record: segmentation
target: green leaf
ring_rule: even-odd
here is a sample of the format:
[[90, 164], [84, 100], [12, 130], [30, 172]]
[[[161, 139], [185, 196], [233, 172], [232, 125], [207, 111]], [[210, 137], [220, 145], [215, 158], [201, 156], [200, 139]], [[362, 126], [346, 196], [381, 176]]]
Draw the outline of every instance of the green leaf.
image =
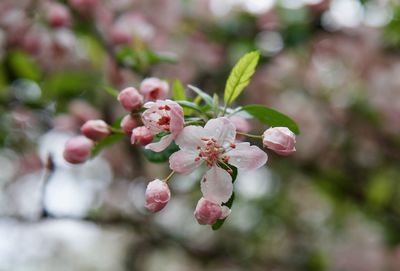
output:
[[173, 64], [177, 62], [177, 58], [174, 54], [170, 53], [167, 53], [155, 52], [148, 49], [147, 48], [144, 52], [145, 55], [147, 59], [148, 63], [152, 65], [162, 63], [171, 63]]
[[121, 140], [126, 137], [126, 135], [121, 133], [115, 133], [97, 142], [95, 146], [93, 148], [91, 153], [91, 157], [94, 157], [99, 154], [100, 151], [106, 147], [115, 143]]
[[201, 113], [203, 113], [203, 112], [202, 108], [198, 105], [192, 102], [186, 101], [175, 101], [185, 109], [185, 108], [192, 109], [197, 111]]
[[181, 82], [180, 80], [174, 80], [173, 85], [173, 89], [172, 87], [173, 94], [172, 98], [175, 100], [183, 100], [183, 101], [187, 100], [184, 87]]
[[107, 86], [105, 86], [104, 89], [107, 93], [116, 98], [117, 98], [119, 94], [118, 90], [115, 89], [111, 87]]
[[62, 73], [58, 73], [47, 77], [43, 84], [44, 94], [46, 98], [56, 99], [64, 102], [65, 99], [73, 97], [87, 91], [93, 90], [97, 87], [98, 83], [98, 75], [93, 73], [87, 73], [83, 71], [63, 71]]
[[9, 54], [9, 58], [8, 58], [10, 66], [13, 71], [17, 77], [22, 78], [29, 79], [37, 82], [40, 78], [41, 77], [41, 73], [37, 65], [31, 57], [27, 54], [21, 51], [13, 51]]
[[[231, 173], [232, 179], [232, 183], [234, 183], [236, 181], [238, 172], [237, 168], [231, 165], [222, 165], [220, 166], [224, 169], [231, 169], [232, 171], [232, 175]], [[218, 219], [212, 226], [213, 231], [214, 230], [218, 230], [224, 223], [226, 219], [226, 218], [222, 219]], [[227, 202], [222, 204], [222, 205], [226, 206], [231, 209], [232, 206], [235, 198], [235, 194], [233, 192], [230, 198]]]
[[248, 53], [242, 57], [234, 67], [231, 72], [226, 83], [224, 95], [224, 100], [226, 105], [230, 105], [241, 93], [248, 84], [255, 71], [260, 55], [258, 51], [254, 51], [249, 53]]
[[[174, 80], [172, 89], [173, 93], [173, 99], [176, 101], [187, 101], [186, 92], [185, 94], [185, 89], [180, 80]], [[192, 110], [187, 107], [185, 108], [183, 108], [184, 115], [190, 115], [192, 114]]]
[[213, 105], [213, 99], [210, 95], [196, 87], [191, 85], [188, 85], [188, 87], [196, 93], [202, 98], [204, 102], [212, 107]]
[[217, 116], [219, 113], [220, 108], [219, 107], [219, 96], [215, 93], [214, 92], [213, 99], [213, 106], [212, 108], [215, 115]]
[[286, 127], [296, 134], [300, 134], [299, 128], [295, 121], [286, 115], [275, 110], [261, 105], [248, 105], [242, 107], [240, 111], [245, 111], [257, 119], [261, 122], [270, 126], [271, 127]]

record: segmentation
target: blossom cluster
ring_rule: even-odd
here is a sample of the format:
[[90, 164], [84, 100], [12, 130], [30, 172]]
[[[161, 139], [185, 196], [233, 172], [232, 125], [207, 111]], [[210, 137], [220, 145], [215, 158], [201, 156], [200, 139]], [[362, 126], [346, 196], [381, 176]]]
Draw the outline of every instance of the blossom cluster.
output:
[[[223, 220], [230, 214], [231, 200], [233, 192], [233, 183], [239, 170], [255, 170], [265, 165], [268, 159], [266, 152], [257, 146], [245, 141], [246, 137], [259, 139], [264, 147], [269, 149], [280, 155], [286, 156], [295, 152], [295, 135], [288, 127], [270, 127], [261, 135], [246, 134], [250, 129], [250, 124], [247, 119], [237, 114], [242, 108], [231, 109], [227, 107], [228, 101], [223, 109], [206, 93], [190, 85], [205, 102], [206, 106], [202, 107], [188, 99], [183, 101], [169, 99], [170, 93], [170, 88], [167, 82], [157, 78], [146, 78], [141, 83], [138, 89], [131, 87], [126, 88], [119, 92], [117, 98], [120, 104], [128, 113], [122, 120], [119, 127], [113, 127], [101, 120], [90, 120], [83, 124], [81, 128], [82, 135], [70, 139], [66, 144], [63, 157], [69, 162], [75, 164], [84, 162], [90, 157], [92, 148], [100, 141], [114, 133], [123, 133], [130, 137], [131, 144], [139, 144], [153, 152], [163, 152], [173, 144], [180, 148], [168, 157], [171, 174], [166, 178], [153, 180], [148, 184], [145, 194], [145, 206], [151, 212], [158, 212], [166, 206], [171, 197], [171, 193], [168, 184], [174, 173], [186, 175], [199, 168], [204, 169], [200, 184], [202, 195], [197, 204], [194, 214], [199, 224], [206, 224], [213, 225], [219, 220]], [[185, 91], [182, 87], [174, 91]], [[264, 109], [260, 115], [267, 114]]]

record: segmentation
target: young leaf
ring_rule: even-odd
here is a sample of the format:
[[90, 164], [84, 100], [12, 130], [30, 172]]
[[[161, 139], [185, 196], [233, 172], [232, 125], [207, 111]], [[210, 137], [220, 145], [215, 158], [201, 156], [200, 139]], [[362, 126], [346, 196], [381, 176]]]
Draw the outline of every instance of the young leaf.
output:
[[113, 134], [97, 142], [93, 149], [92, 148], [91, 157], [94, 157], [99, 154], [100, 151], [106, 147], [115, 143], [121, 140], [126, 137], [126, 135], [118, 133], [114, 134]]
[[[236, 167], [231, 165], [221, 165], [222, 168], [227, 169], [231, 169], [232, 171], [232, 175], [231, 173], [233, 183], [236, 181], [237, 177], [238, 171]], [[222, 219], [218, 219], [212, 226], [213, 231], [214, 230], [218, 230], [224, 223], [226, 219], [226, 218]], [[230, 198], [227, 202], [222, 204], [222, 205], [226, 206], [231, 209], [232, 206], [235, 198], [235, 194], [233, 192]]]
[[202, 108], [196, 104], [192, 102], [186, 101], [175, 101], [185, 109], [183, 110], [188, 109], [192, 109], [197, 111], [201, 113], [203, 113]]
[[173, 90], [173, 96], [172, 96], [174, 100], [183, 100], [183, 101], [187, 100], [184, 87], [183, 87], [182, 83], [178, 80], [174, 80], [173, 85], [172, 92]]
[[219, 104], [219, 96], [215, 93], [214, 92], [213, 99], [213, 105], [212, 109], [216, 117], [219, 113], [219, 109], [220, 111]]
[[240, 111], [245, 111], [257, 119], [261, 122], [268, 125], [272, 127], [286, 127], [296, 134], [300, 134], [299, 128], [295, 121], [294, 121], [289, 117], [273, 109], [266, 107], [262, 105], [248, 105], [242, 107]]
[[196, 87], [191, 85], [188, 85], [188, 87], [199, 95], [204, 101], [204, 102], [212, 107], [213, 105], [213, 98], [208, 94]]
[[255, 51], [248, 53], [242, 57], [234, 67], [231, 72], [226, 83], [224, 97], [225, 104], [229, 106], [241, 93], [248, 84], [255, 71], [260, 55], [258, 51]]
[[17, 77], [33, 80], [33, 81], [38, 82], [41, 76], [41, 72], [37, 64], [30, 55], [22, 51], [11, 51], [9, 54], [8, 59], [10, 66], [10, 67]]
[[116, 89], [113, 88], [108, 86], [104, 86], [104, 89], [107, 93], [116, 98], [118, 97], [119, 93]]

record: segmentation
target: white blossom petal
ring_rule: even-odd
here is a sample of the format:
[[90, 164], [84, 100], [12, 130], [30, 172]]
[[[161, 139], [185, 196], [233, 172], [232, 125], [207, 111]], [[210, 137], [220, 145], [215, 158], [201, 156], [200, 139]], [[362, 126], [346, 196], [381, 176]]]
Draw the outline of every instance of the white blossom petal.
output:
[[205, 135], [205, 131], [203, 127], [199, 126], [186, 126], [181, 132], [175, 141], [178, 146], [182, 149], [187, 149], [192, 150], [197, 149], [198, 146], [202, 147], [205, 143], [201, 140]]
[[234, 142], [236, 135], [236, 129], [234, 125], [228, 118], [222, 117], [220, 118], [212, 119], [207, 122], [204, 128], [207, 132], [208, 135], [217, 140], [217, 142], [220, 146], [224, 146], [228, 143], [229, 144]]
[[267, 162], [268, 158], [267, 154], [262, 150], [258, 147], [253, 145], [251, 147], [249, 142], [240, 143], [236, 144], [234, 148], [227, 152], [226, 154], [229, 158], [228, 163], [233, 165], [240, 169], [251, 170], [257, 169], [262, 166]]
[[173, 135], [169, 134], [171, 135], [167, 135], [161, 138], [162, 139], [158, 142], [153, 143], [146, 145], [145, 149], [149, 149], [155, 152], [160, 152], [166, 149], [172, 142], [174, 138], [173, 139]]
[[220, 204], [228, 201], [232, 194], [233, 188], [232, 179], [229, 173], [225, 170], [219, 167], [213, 165], [206, 173], [203, 178], [201, 182], [201, 190], [203, 194], [204, 198], [209, 200], [214, 201]]
[[204, 160], [198, 159], [198, 161], [194, 160], [199, 157], [198, 156], [199, 152], [192, 151], [188, 150], [181, 150], [174, 153], [170, 156], [169, 161], [170, 168], [178, 173], [183, 174], [188, 174], [190, 173], [200, 165], [203, 161]]

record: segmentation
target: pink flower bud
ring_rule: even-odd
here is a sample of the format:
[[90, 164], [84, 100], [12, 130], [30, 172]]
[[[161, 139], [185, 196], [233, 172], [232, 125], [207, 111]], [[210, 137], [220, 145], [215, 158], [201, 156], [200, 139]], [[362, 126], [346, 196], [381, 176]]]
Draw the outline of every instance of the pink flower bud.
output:
[[89, 157], [91, 152], [92, 147], [94, 146], [94, 142], [84, 136], [79, 136], [71, 138], [67, 141], [65, 147], [63, 155], [65, 160], [73, 164], [77, 164], [85, 162]]
[[115, 26], [111, 29], [110, 37], [111, 35], [111, 40], [114, 45], [128, 44], [131, 42], [132, 38], [132, 34], [124, 28], [123, 28]]
[[81, 129], [80, 129], [82, 133], [83, 134], [87, 137], [95, 141], [101, 140], [102, 139], [110, 135], [111, 131], [107, 123], [102, 120], [90, 120], [86, 122], [85, 122]]
[[93, 12], [98, 4], [98, 0], [69, 0], [70, 5], [79, 11], [83, 13], [89, 13]]
[[148, 210], [154, 213], [159, 211], [163, 209], [166, 205], [170, 199], [171, 196], [169, 187], [168, 187], [167, 183], [164, 182], [158, 179], [156, 179], [148, 184], [145, 194], [145, 202], [146, 200], [145, 206]]
[[153, 138], [153, 134], [151, 133], [149, 129], [144, 126], [139, 126], [141, 127], [134, 128], [132, 131], [131, 138], [131, 142], [132, 144], [139, 143], [142, 145], [146, 145], [152, 142]]
[[51, 3], [48, 8], [47, 15], [47, 19], [49, 23], [52, 27], [62, 27], [70, 25], [71, 21], [71, 19], [69, 11], [64, 5], [57, 3]]
[[295, 146], [296, 141], [295, 138], [295, 134], [286, 127], [273, 127], [275, 128], [270, 128], [266, 130], [263, 134], [263, 145], [272, 150], [278, 154], [286, 156], [291, 154], [296, 151]]
[[143, 94], [146, 101], [149, 101], [162, 100], [166, 99], [169, 93], [169, 86], [167, 82], [154, 77], [150, 77], [152, 78], [147, 78], [142, 81], [139, 89], [142, 94]]
[[138, 109], [142, 106], [143, 102], [143, 97], [136, 89], [132, 87], [128, 87], [121, 91], [118, 96], [118, 100], [121, 104], [127, 111], [131, 111], [137, 109]]
[[131, 115], [127, 115], [122, 119], [121, 123], [121, 127], [122, 129], [126, 134], [130, 136], [132, 134], [132, 130], [138, 126], [137, 123], [137, 122]]
[[205, 198], [201, 198], [198, 202], [194, 214], [199, 224], [204, 225], [208, 224], [211, 225], [215, 223], [218, 219], [222, 219], [229, 215], [230, 211], [229, 207], [224, 206], [212, 201]]

